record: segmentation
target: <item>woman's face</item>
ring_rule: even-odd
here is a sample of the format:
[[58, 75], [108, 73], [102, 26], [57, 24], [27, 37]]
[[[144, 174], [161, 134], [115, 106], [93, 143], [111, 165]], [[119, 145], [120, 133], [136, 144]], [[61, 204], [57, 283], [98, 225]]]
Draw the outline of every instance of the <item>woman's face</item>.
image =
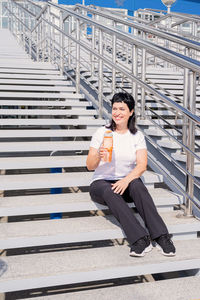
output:
[[133, 113], [133, 110], [130, 111], [126, 103], [122, 102], [115, 102], [112, 107], [112, 118], [116, 125], [116, 126], [123, 125], [127, 126], [129, 118]]

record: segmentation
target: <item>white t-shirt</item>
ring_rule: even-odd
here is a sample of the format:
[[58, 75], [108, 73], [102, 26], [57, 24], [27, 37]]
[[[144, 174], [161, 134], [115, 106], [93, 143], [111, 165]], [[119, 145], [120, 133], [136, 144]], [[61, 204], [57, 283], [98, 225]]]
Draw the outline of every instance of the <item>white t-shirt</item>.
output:
[[[117, 180], [123, 178], [131, 172], [135, 166], [136, 160], [136, 151], [140, 149], [146, 149], [146, 144], [144, 136], [140, 131], [137, 131], [136, 134], [133, 134], [128, 130], [125, 134], [120, 134], [114, 131], [113, 134], [113, 145], [112, 160], [110, 163], [104, 162], [101, 160], [99, 164], [94, 173], [93, 177], [92, 182], [96, 180], [102, 179], [109, 180]], [[90, 146], [94, 148], [99, 149], [103, 141], [104, 133], [109, 128], [101, 127], [94, 133], [91, 141]]]

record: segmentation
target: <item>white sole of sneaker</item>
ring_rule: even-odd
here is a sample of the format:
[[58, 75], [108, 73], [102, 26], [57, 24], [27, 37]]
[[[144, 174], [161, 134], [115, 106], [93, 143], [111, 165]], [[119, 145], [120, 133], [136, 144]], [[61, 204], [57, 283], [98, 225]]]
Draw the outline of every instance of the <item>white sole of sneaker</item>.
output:
[[161, 251], [161, 253], [165, 256], [174, 256], [177, 254], [172, 252], [168, 253], [165, 253], [161, 247], [160, 245], [156, 244], [156, 248], [160, 251]]
[[145, 256], [146, 253], [150, 252], [153, 248], [151, 244], [146, 248], [145, 249], [141, 254], [136, 253], [133, 251], [128, 254], [131, 256], [137, 257], [141, 257]]

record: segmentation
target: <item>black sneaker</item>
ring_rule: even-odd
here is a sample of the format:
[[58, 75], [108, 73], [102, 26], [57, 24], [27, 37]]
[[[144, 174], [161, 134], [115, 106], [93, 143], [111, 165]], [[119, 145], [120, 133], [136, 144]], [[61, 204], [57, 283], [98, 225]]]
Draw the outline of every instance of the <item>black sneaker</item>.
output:
[[176, 250], [173, 243], [171, 239], [172, 235], [166, 234], [165, 235], [161, 235], [161, 236], [155, 239], [156, 243], [157, 243], [156, 247], [160, 250], [161, 250], [163, 255], [168, 256], [175, 256], [176, 252]]
[[152, 250], [152, 246], [150, 240], [148, 236], [144, 236], [146, 237], [143, 237], [138, 240], [133, 244], [132, 245], [130, 251], [130, 256], [144, 257], [142, 256], [146, 255], [144, 254], [151, 251]]

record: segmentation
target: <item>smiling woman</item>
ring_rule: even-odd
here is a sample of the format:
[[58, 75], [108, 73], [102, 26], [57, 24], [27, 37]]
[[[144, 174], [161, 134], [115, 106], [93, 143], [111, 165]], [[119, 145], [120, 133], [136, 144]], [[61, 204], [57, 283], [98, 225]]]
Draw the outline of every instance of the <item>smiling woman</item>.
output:
[[[93, 135], [87, 160], [87, 166], [88, 170], [95, 170], [90, 188], [90, 193], [92, 200], [108, 206], [113, 215], [114, 215], [121, 225], [131, 246], [130, 256], [143, 256], [152, 249], [150, 238], [155, 241], [161, 249], [163, 254], [170, 256], [175, 255], [175, 248], [171, 240], [166, 226], [158, 213], [153, 201], [147, 189], [144, 185], [140, 177], [147, 168], [147, 153], [145, 140], [143, 134], [135, 128], [135, 120], [134, 109], [135, 103], [133, 98], [130, 94], [124, 93], [116, 93], [111, 100], [112, 106], [112, 120], [109, 126], [99, 128]], [[111, 162], [105, 162], [105, 158], [106, 150], [103, 145], [103, 141], [104, 135], [108, 128], [113, 132], [113, 152]], [[128, 206], [127, 202], [134, 202], [136, 208], [143, 220], [146, 227], [144, 228], [137, 219], [132, 209]]]

